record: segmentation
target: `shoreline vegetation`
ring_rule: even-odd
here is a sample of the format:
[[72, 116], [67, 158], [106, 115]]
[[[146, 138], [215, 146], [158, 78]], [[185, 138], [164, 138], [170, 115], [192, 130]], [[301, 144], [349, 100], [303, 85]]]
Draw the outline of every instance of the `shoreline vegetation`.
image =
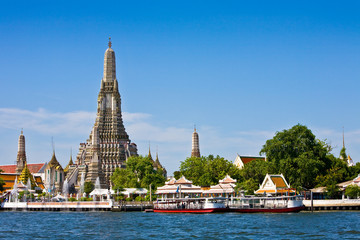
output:
[[[317, 187], [323, 186], [326, 190], [325, 194], [328, 199], [341, 197], [339, 190], [338, 183], [354, 179], [360, 172], [360, 162], [353, 166], [348, 166], [345, 145], [341, 150], [339, 157], [337, 157], [332, 153], [333, 147], [324, 140], [317, 139], [310, 129], [303, 125], [298, 124], [289, 129], [277, 132], [273, 138], [266, 141], [261, 150], [260, 155], [266, 155], [266, 161], [258, 160], [254, 160], [245, 165], [243, 169], [238, 169], [232, 162], [221, 157], [212, 155], [199, 157], [190, 157], [185, 160], [180, 162], [179, 170], [174, 172], [175, 179], [179, 179], [182, 176], [199, 186], [208, 186], [216, 184], [227, 175], [237, 180], [236, 191], [244, 190], [245, 194], [252, 195], [261, 183], [267, 173], [274, 174], [283, 174], [290, 185], [298, 191], [308, 190]], [[162, 172], [157, 172], [151, 168], [151, 158], [139, 156], [130, 158], [127, 169], [117, 169], [112, 178], [114, 189], [128, 187], [144, 187], [148, 189], [150, 184], [153, 192], [165, 183], [165, 178], [161, 177]], [[351, 186], [345, 193], [351, 198], [356, 198], [360, 195], [360, 191], [358, 186]]]

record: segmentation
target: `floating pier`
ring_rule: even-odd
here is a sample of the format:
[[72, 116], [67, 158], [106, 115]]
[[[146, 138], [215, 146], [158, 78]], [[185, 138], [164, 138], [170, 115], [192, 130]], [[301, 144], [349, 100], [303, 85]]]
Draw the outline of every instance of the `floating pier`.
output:
[[343, 211], [344, 210], [360, 210], [360, 199], [331, 199], [327, 200], [313, 200], [311, 203], [311, 200], [303, 200], [303, 204], [304, 204], [306, 208], [304, 209], [307, 211], [334, 211], [339, 210]]

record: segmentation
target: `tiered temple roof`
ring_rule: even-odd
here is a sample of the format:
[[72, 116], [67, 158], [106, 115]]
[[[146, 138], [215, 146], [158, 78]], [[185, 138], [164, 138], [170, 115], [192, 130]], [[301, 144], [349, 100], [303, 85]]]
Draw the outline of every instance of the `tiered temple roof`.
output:
[[280, 194], [291, 193], [295, 193], [295, 190], [290, 188], [290, 186], [287, 182], [285, 178], [282, 174], [278, 175], [271, 175], [267, 174], [264, 179], [263, 182], [260, 187], [256, 192], [255, 190], [255, 194]]

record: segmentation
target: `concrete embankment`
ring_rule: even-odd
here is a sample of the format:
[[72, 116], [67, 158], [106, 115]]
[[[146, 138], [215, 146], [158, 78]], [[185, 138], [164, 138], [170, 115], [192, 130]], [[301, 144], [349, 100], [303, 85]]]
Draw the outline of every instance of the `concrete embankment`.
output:
[[86, 201], [82, 202], [78, 201], [76, 202], [5, 202], [0, 210], [15, 211], [111, 211], [112, 206], [112, 202], [96, 202]]
[[360, 210], [360, 199], [331, 199], [327, 200], [313, 200], [312, 208], [311, 205], [311, 200], [304, 200], [303, 202], [305, 206], [307, 211], [311, 211], [312, 209], [315, 211], [322, 211], [343, 210]]
[[0, 210], [11, 211], [112, 211], [116, 212], [125, 211], [144, 211], [148, 209], [153, 209], [153, 205], [152, 202], [122, 202], [118, 203], [108, 202], [103, 202], [85, 201], [83, 202], [79, 201], [74, 202], [5, 202], [0, 209]]

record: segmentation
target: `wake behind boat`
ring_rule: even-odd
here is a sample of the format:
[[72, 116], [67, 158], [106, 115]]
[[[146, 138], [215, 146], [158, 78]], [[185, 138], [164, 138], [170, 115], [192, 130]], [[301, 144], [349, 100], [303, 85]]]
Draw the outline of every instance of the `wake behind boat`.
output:
[[171, 213], [204, 213], [225, 212], [229, 210], [227, 206], [227, 198], [219, 197], [215, 197], [213, 198], [188, 198], [160, 199], [154, 203], [154, 212]]

